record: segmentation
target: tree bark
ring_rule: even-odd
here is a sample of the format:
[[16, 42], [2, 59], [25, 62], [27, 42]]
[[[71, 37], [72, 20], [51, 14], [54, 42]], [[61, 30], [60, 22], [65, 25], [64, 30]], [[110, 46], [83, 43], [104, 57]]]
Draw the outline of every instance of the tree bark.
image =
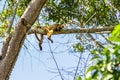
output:
[[42, 8], [46, 1], [47, 0], [32, 0], [28, 7], [24, 13], [22, 17], [23, 18], [28, 22], [26, 23], [30, 23], [31, 25], [26, 26], [22, 24], [21, 20], [19, 20], [19, 21], [15, 28], [15, 32], [14, 32], [9, 44], [5, 57], [1, 62], [0, 65], [0, 80], [9, 80], [9, 77], [12, 70], [14, 66], [18, 56], [21, 48], [23, 44], [26, 37], [26, 32], [27, 34], [28, 30], [35, 21], [39, 14]]

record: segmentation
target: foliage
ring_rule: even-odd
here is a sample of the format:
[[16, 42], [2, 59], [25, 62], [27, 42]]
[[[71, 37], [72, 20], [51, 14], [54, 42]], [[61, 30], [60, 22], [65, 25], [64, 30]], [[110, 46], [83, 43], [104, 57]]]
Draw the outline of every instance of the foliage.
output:
[[[119, 42], [117, 43], [111, 47], [110, 46], [105, 48], [106, 49], [103, 49], [99, 48], [99, 47], [95, 49], [91, 52], [93, 57], [92, 57], [90, 62], [94, 64], [91, 66], [90, 65], [88, 69], [87, 70], [85, 80], [99, 80], [97, 79], [102, 80], [111, 80], [109, 79], [115, 80], [119, 80], [120, 78], [120, 44], [119, 46], [120, 38], [120, 24], [116, 26], [115, 27], [115, 28], [112, 33], [110, 37], [109, 36], [109, 40], [116, 42]], [[79, 46], [72, 46], [77, 50], [79, 50]], [[79, 80], [79, 78], [81, 78], [79, 75], [78, 79]]]
[[[118, 44], [115, 45], [111, 47], [107, 47], [102, 51], [98, 49], [96, 49], [91, 52], [93, 56], [91, 60], [91, 62], [95, 63], [94, 64], [88, 68], [87, 72], [86, 73], [86, 80], [96, 79], [105, 80], [111, 80], [109, 79], [115, 80], [119, 80], [120, 78], [120, 45]], [[120, 42], [119, 35], [120, 37], [120, 25], [117, 25], [113, 31], [111, 37], [109, 39], [115, 42]]]
[[120, 12], [120, 6], [119, 8], [120, 4], [120, 0], [111, 0], [112, 4], [113, 4], [114, 8], [118, 9]]
[[120, 42], [120, 24], [116, 26], [112, 33], [111, 37], [109, 38], [111, 41]]
[[[117, 42], [115, 45], [106, 47], [106, 48], [102, 50], [101, 48], [97, 48], [95, 49], [91, 52], [93, 57], [92, 57], [90, 62], [93, 63], [95, 63], [87, 69], [86, 76], [85, 80], [99, 80], [97, 79], [102, 80], [119, 80], [120, 78], [120, 44], [119, 46], [120, 38], [120, 24], [118, 25], [116, 25], [114, 30], [112, 32], [111, 37], [110, 35], [109, 40], [116, 42]], [[75, 47], [73, 47], [79, 49], [79, 47], [77, 46]], [[81, 78], [79, 75], [78, 79], [79, 80], [79, 78]]]
[[[5, 34], [7, 31], [9, 22], [8, 21], [4, 21], [2, 25], [0, 25], [0, 35], [1, 37], [5, 36]], [[13, 29], [12, 28], [12, 30], [13, 30]]]
[[[6, 0], [6, 4], [5, 4], [1, 13], [0, 14], [1, 19], [0, 17], [0, 23], [2, 23], [0, 27], [0, 36], [4, 36], [7, 31], [8, 27], [10, 24], [9, 24], [12, 18], [14, 11], [17, 0]], [[16, 17], [20, 17], [23, 13], [27, 7], [29, 3], [31, 0], [21, 0], [21, 1], [18, 8], [17, 12]], [[13, 31], [13, 26], [12, 28], [12, 33]]]
[[82, 79], [79, 75], [77, 79], [78, 80], [82, 80]]
[[95, 62], [93, 66], [90, 66], [88, 70], [87, 71], [86, 75], [86, 79], [90, 80], [93, 79], [108, 80], [110, 79], [115, 80], [119, 80], [120, 78], [120, 47], [119, 45], [115, 45], [112, 49], [112, 47], [108, 47], [103, 50], [102, 52], [97, 50], [95, 50], [92, 52], [93, 58], [92, 57], [91, 62]]
[[[53, 0], [48, 0], [46, 5], [45, 7], [45, 11], [49, 13], [47, 17], [48, 20], [51, 20], [59, 22], [68, 22], [69, 20], [73, 20], [75, 19], [81, 23], [86, 23], [92, 15], [96, 13], [96, 15], [86, 24], [88, 25], [92, 25], [90, 26], [96, 25], [94, 26], [103, 25], [114, 25], [118, 23], [118, 21], [116, 15], [116, 10], [112, 8], [110, 4], [109, 3], [113, 0], [91, 0], [93, 1], [89, 0], [64, 0], [56, 1], [58, 0], [51, 1]], [[112, 2], [115, 4], [115, 5], [119, 3], [116, 1], [118, 0]]]
[[19, 17], [22, 16], [23, 13], [29, 4], [31, 0], [22, 0], [19, 5], [19, 7], [17, 13], [17, 14]]
[[82, 45], [83, 44], [77, 43], [73, 45], [74, 51], [81, 52], [83, 52], [84, 48]]

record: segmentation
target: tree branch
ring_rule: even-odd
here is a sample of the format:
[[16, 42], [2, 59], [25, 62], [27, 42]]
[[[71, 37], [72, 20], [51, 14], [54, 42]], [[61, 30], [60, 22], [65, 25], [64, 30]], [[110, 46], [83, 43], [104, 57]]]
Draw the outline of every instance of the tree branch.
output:
[[27, 34], [28, 30], [35, 21], [37, 18], [42, 8], [46, 1], [47, 0], [31, 0], [31, 2], [28, 7], [25, 11], [23, 15], [22, 14], [22, 18], [23, 18], [29, 23], [30, 23], [32, 24], [27, 26], [27, 27], [24, 25], [23, 24], [20, 19], [19, 21], [15, 27], [15, 30], [9, 44], [6, 55], [5, 56], [5, 57], [0, 64], [0, 80], [9, 80], [9, 77], [14, 66], [19, 54], [21, 48], [23, 44], [26, 37], [26, 32]]
[[10, 40], [12, 36], [10, 32], [11, 32], [11, 30], [14, 20], [17, 10], [19, 4], [21, 0], [18, 0], [16, 4], [14, 12], [11, 20], [10, 19], [10, 23], [8, 29], [8, 30], [4, 39], [3, 45], [2, 48], [2, 52], [0, 54], [0, 63], [1, 61], [5, 56], [9, 45]]
[[[102, 28], [88, 28], [90, 29], [86, 28], [74, 29], [67, 29], [60, 32], [54, 32], [54, 34], [52, 35], [61, 34], [67, 34], [80, 33], [99, 33], [106, 32], [110, 32], [115, 28], [113, 27], [106, 27]], [[36, 32], [34, 30], [30, 30], [28, 33], [28, 34], [32, 34]], [[36, 33], [43, 34], [42, 32], [38, 32]], [[46, 35], [45, 33], [44, 35]]]
[[10, 34], [11, 30], [14, 20], [18, 7], [19, 4], [21, 0], [18, 0], [15, 6], [14, 12], [12, 16], [12, 18], [10, 22], [9, 27], [7, 33]]

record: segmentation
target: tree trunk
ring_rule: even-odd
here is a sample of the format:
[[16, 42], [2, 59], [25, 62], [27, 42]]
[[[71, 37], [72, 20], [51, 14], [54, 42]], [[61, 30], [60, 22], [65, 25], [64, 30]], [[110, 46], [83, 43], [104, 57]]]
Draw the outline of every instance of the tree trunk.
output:
[[11, 40], [10, 41], [6, 54], [5, 58], [1, 61], [0, 66], [0, 80], [9, 80], [9, 77], [12, 70], [14, 66], [18, 56], [21, 48], [23, 44], [26, 37], [26, 34], [28, 30], [35, 21], [39, 14], [42, 8], [46, 1], [47, 0], [32, 0], [28, 7], [24, 13], [22, 17], [23, 18], [29, 23], [32, 24], [27, 26], [27, 27], [22, 24], [21, 20], [20, 19], [15, 28], [15, 32], [14, 32]]

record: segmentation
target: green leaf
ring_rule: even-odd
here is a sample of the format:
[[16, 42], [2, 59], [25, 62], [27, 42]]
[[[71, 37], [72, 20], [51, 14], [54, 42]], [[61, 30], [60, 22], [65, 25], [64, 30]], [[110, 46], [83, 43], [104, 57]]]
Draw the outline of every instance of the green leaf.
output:
[[86, 73], [92, 72], [92, 71], [96, 69], [96, 66], [92, 66], [90, 67], [89, 67]]
[[83, 52], [84, 48], [82, 45], [83, 44], [77, 43], [73, 45], [73, 48], [76, 50], [74, 51]]
[[98, 71], [99, 70], [95, 70], [92, 75], [92, 78], [98, 77], [98, 73], [97, 75]]
[[78, 80], [82, 80], [82, 79], [79, 75], [77, 79]]
[[120, 38], [113, 36], [115, 37], [111, 36], [113, 37], [109, 37], [109, 40], [116, 42], [120, 42]]
[[109, 63], [105, 66], [107, 66], [107, 70], [111, 72], [113, 72], [112, 67], [112, 62]]
[[120, 31], [120, 24], [116, 25], [112, 33], [112, 35], [117, 36], [119, 35]]
[[114, 76], [112, 74], [109, 74], [105, 75], [105, 76], [103, 80], [112, 80], [110, 79]]
[[101, 58], [97, 55], [93, 55], [95, 56], [90, 60], [91, 63], [95, 61], [100, 59]]
[[118, 24], [114, 29], [111, 36], [110, 35], [109, 40], [116, 42], [120, 42], [120, 24]]

